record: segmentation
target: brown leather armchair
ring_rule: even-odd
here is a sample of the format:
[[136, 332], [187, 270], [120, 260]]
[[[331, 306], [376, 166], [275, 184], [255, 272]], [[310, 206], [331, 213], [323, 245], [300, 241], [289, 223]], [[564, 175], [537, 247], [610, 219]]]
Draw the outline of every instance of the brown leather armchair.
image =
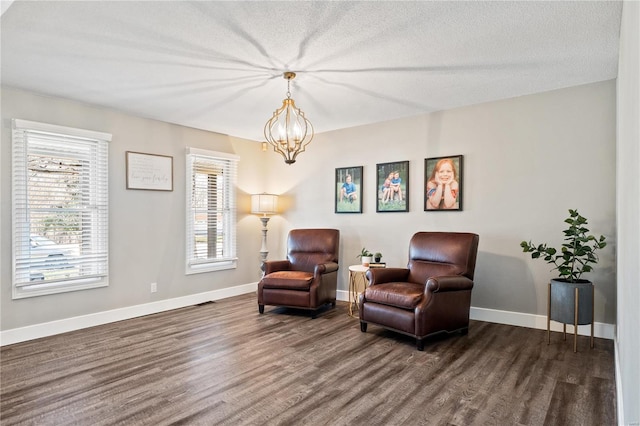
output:
[[423, 339], [431, 335], [444, 332], [450, 333], [459, 332], [466, 334], [468, 330], [471, 295], [479, 239], [478, 235], [470, 233], [428, 232], [418, 232], [410, 240], [408, 268], [377, 268], [368, 270], [369, 287], [359, 296], [359, 312], [361, 331], [366, 332], [369, 323], [381, 326], [394, 331], [415, 337], [418, 350], [422, 351], [424, 347]]
[[287, 245], [288, 251], [287, 260], [271, 261], [265, 261], [262, 266], [264, 274], [258, 285], [258, 298], [259, 312], [263, 314], [265, 305], [273, 305], [312, 310], [314, 319], [318, 309], [322, 306], [330, 303], [334, 308], [336, 304], [337, 279], [339, 248], [339, 230], [333, 229], [296, 229], [289, 232]]

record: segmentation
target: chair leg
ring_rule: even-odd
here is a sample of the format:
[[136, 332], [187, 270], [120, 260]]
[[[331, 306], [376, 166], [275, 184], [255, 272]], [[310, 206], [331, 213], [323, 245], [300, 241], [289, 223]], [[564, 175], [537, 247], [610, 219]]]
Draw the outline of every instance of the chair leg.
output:
[[416, 339], [416, 346], [418, 351], [424, 351], [424, 343], [422, 339]]
[[333, 300], [331, 303], [332, 308], [335, 308], [336, 306], [336, 300]]
[[464, 327], [466, 328], [460, 330], [460, 334], [463, 335], [467, 335], [468, 333], [468, 327]]
[[259, 313], [262, 314], [264, 313], [264, 305], [259, 304]]
[[367, 331], [367, 323], [361, 321], [360, 324], [360, 328], [363, 333]]

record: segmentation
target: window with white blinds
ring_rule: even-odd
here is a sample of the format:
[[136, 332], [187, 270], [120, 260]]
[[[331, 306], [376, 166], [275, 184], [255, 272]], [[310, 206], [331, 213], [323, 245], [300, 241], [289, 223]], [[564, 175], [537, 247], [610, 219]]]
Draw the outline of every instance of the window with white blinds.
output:
[[12, 133], [13, 150], [12, 157], [13, 298], [22, 298], [106, 286], [108, 282], [108, 142], [112, 139], [110, 134], [22, 120], [14, 119]]
[[234, 155], [192, 148], [188, 148], [186, 158], [186, 198], [186, 274], [236, 268], [236, 254], [236, 181], [238, 157]]

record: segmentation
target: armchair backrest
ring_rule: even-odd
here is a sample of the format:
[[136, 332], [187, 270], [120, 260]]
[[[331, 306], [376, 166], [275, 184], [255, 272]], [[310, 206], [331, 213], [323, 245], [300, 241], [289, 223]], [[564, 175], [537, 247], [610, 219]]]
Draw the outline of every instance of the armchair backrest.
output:
[[292, 263], [292, 269], [309, 272], [313, 272], [316, 264], [333, 262], [338, 263], [339, 247], [339, 230], [335, 229], [296, 229], [289, 232], [287, 245], [288, 249], [287, 259]]
[[423, 284], [432, 276], [455, 275], [465, 276], [473, 281], [479, 238], [478, 234], [468, 233], [440, 232], [417, 232], [410, 241], [408, 267], [410, 271], [408, 281]]

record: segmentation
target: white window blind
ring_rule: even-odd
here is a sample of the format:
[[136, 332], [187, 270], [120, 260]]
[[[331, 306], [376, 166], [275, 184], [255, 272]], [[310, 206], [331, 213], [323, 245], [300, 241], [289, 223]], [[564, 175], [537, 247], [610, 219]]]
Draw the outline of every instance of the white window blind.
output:
[[188, 148], [186, 158], [187, 207], [186, 216], [186, 274], [236, 268], [236, 181], [238, 157], [230, 154], [216, 152], [192, 148]]
[[13, 254], [13, 298], [19, 298], [106, 286], [108, 274], [108, 142], [112, 139], [110, 134], [14, 119], [13, 124], [12, 186]]

